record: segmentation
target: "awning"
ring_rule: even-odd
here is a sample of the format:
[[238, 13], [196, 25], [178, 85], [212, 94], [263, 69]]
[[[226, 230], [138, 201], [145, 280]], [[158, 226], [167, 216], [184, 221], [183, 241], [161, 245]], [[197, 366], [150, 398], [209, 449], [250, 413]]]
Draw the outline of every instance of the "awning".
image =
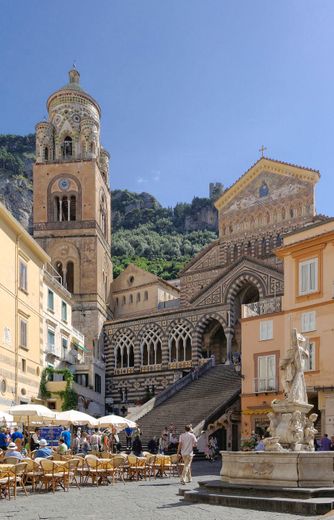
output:
[[91, 351], [88, 349], [83, 345], [74, 343], [74, 346], [83, 351], [87, 353], [88, 353]]

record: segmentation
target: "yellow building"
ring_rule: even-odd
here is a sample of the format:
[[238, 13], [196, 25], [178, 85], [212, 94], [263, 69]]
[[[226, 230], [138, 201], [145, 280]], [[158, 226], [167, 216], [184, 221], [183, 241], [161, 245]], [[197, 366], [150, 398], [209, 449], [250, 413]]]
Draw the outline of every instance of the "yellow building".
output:
[[14, 218], [0, 202], [0, 353], [1, 357], [0, 372], [0, 408], [4, 410], [14, 403], [25, 403], [37, 397], [43, 360], [43, 265], [49, 261], [48, 255]]
[[246, 436], [261, 426], [265, 428], [267, 420], [266, 414], [272, 399], [283, 396], [280, 378], [279, 361], [289, 347], [291, 331], [295, 328], [309, 339], [309, 358], [305, 366], [305, 377], [309, 399], [319, 416], [317, 427], [319, 432], [326, 433], [330, 436], [334, 435], [334, 372], [332, 362], [332, 355], [334, 340], [334, 219], [327, 219], [311, 224], [300, 231], [291, 233], [285, 236], [282, 247], [276, 251], [277, 256], [284, 261], [284, 293], [281, 306], [279, 300], [243, 305], [242, 336], [243, 364], [242, 369], [244, 377], [242, 388], [242, 434]]

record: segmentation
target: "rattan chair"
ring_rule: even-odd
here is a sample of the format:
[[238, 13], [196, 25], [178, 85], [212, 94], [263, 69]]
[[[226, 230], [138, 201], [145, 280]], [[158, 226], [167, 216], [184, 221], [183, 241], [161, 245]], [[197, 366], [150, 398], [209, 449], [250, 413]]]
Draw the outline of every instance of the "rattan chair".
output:
[[41, 485], [45, 484], [44, 485], [46, 490], [52, 488], [53, 494], [59, 485], [66, 492], [66, 474], [64, 465], [58, 465], [55, 461], [47, 459], [40, 459], [40, 465], [42, 469], [41, 481]]
[[25, 483], [27, 464], [26, 462], [19, 462], [15, 464], [9, 470], [9, 476], [14, 478], [10, 479], [10, 486], [13, 486], [14, 498], [16, 498], [17, 494], [17, 488], [20, 487], [22, 488], [26, 496], [28, 495], [27, 491], [25, 487]]
[[35, 491], [43, 473], [40, 464], [34, 460], [30, 459], [26, 459], [23, 461], [27, 463], [26, 474], [26, 482], [31, 482], [32, 490], [33, 491]]
[[92, 455], [87, 455], [85, 458], [88, 468], [88, 478], [92, 478], [92, 484], [96, 484], [97, 486], [105, 480], [108, 484], [107, 473], [103, 461], [99, 460], [96, 456]]
[[65, 471], [66, 473], [66, 477], [67, 489], [69, 489], [70, 485], [74, 483], [80, 490], [80, 486], [77, 480], [77, 478], [79, 475], [78, 471], [78, 467], [81, 462], [82, 461], [77, 458], [73, 458], [71, 459], [66, 461], [66, 464], [64, 464]]

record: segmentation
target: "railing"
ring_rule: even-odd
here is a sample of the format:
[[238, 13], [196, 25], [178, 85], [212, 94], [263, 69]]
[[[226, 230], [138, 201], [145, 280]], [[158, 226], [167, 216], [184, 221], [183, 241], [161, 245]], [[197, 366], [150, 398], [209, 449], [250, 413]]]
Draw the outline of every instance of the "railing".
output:
[[134, 373], [134, 367], [125, 367], [123, 368], [115, 368], [114, 371], [114, 375], [130, 374]]
[[52, 280], [52, 282], [61, 287], [62, 291], [66, 293], [69, 298], [71, 298], [71, 293], [66, 289], [62, 283], [62, 279], [58, 272], [56, 270], [52, 265], [48, 263], [44, 268], [44, 275], [48, 277]]
[[162, 370], [162, 365], [160, 364], [155, 364], [151, 365], [143, 365], [140, 367], [140, 371], [142, 372], [146, 372], [157, 371]]
[[192, 367], [192, 361], [190, 360], [186, 360], [188, 361], [179, 361], [171, 362], [167, 365], [169, 369], [190, 368]]
[[84, 343], [84, 335], [79, 331], [73, 327], [72, 328], [72, 335], [76, 337], [75, 338], [79, 340], [83, 345]]
[[277, 392], [278, 390], [278, 383], [277, 378], [273, 377], [271, 378], [255, 378], [253, 381], [254, 393], [260, 393]]
[[47, 354], [51, 354], [56, 355], [56, 352], [55, 345], [51, 344], [47, 344], [45, 350]]
[[281, 297], [274, 297], [272, 298], [264, 299], [257, 302], [242, 305], [242, 318], [246, 318], [279, 312], [282, 310]]
[[[169, 386], [159, 394], [148, 401], [143, 405], [134, 410], [129, 414], [127, 418], [136, 421], [145, 415], [155, 407], [159, 405], [171, 397], [177, 392], [189, 384], [193, 381], [193, 377], [191, 373], [188, 373], [186, 376], [182, 377], [175, 382]], [[210, 369], [212, 368], [212, 361], [210, 358], [207, 363], [200, 367], [199, 366], [198, 375], [200, 377]]]
[[158, 303], [158, 310], [173, 308], [179, 307], [180, 305], [180, 298], [176, 298], [178, 299], [175, 299], [164, 301]]

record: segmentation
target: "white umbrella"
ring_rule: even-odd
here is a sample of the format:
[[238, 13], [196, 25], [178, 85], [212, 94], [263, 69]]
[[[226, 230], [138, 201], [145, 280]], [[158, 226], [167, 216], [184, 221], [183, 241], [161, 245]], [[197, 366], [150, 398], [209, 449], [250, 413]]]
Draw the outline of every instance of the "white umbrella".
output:
[[56, 414], [56, 418], [53, 422], [57, 424], [64, 425], [88, 425], [94, 427], [98, 425], [98, 423], [96, 419], [88, 414], [74, 410], [70, 410], [62, 412]]
[[9, 408], [9, 413], [18, 421], [23, 421], [28, 420], [28, 422], [50, 422], [56, 417], [56, 413], [48, 408], [42, 405], [34, 404], [24, 404], [20, 405], [16, 405]]
[[110, 414], [112, 415], [104, 416], [98, 419], [98, 425], [102, 427], [113, 427], [117, 429], [117, 431], [121, 431], [128, 427], [130, 428], [134, 428], [138, 427], [136, 423], [130, 420], [120, 416], [114, 415], [116, 414]]
[[0, 412], [0, 422], [3, 423], [10, 423], [14, 422], [14, 419], [12, 415], [8, 413], [1, 411]]
[[[51, 423], [57, 414], [51, 410], [43, 405], [33, 404], [24, 404], [22, 405], [16, 405], [9, 408], [10, 414], [17, 420], [15, 421], [27, 422], [28, 432], [30, 427], [30, 423]], [[29, 438], [29, 446], [31, 441]]]

